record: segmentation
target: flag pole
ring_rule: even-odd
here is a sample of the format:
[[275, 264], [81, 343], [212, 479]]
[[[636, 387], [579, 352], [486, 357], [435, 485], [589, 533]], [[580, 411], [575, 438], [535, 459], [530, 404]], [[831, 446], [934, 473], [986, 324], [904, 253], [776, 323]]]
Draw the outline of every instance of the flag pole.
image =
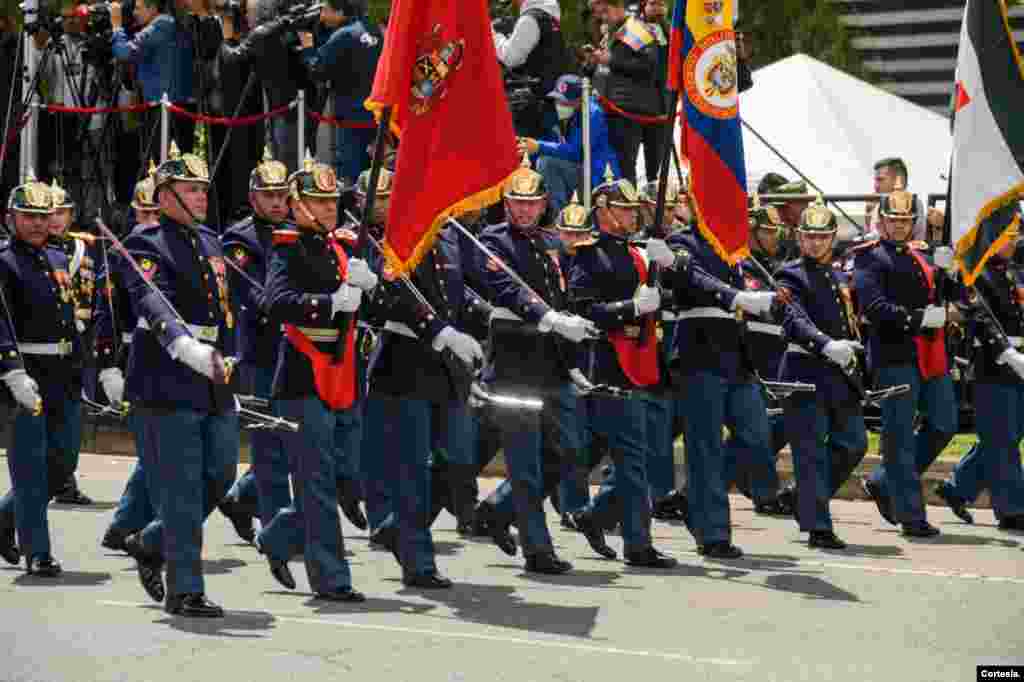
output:
[[[364, 202], [362, 217], [358, 230], [358, 236], [356, 248], [356, 254], [358, 258], [366, 259], [368, 248], [369, 224], [372, 219], [379, 180], [384, 158], [383, 150], [391, 115], [391, 107], [386, 107], [382, 109], [378, 124], [373, 157], [371, 165], [367, 191]], [[339, 331], [339, 342], [335, 350], [334, 359], [337, 363], [344, 357], [348, 332], [355, 320], [355, 313], [349, 312], [339, 313], [338, 327]]]
[[592, 177], [592, 157], [591, 138], [591, 100], [592, 83], [588, 77], [584, 77], [582, 83], [582, 113], [583, 173], [583, 205], [589, 215], [591, 207]]

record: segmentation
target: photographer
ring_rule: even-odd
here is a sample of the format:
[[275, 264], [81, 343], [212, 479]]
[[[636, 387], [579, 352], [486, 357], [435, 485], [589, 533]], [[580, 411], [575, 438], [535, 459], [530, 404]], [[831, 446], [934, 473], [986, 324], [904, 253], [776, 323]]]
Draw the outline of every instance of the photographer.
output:
[[[314, 80], [331, 80], [334, 97], [334, 116], [343, 122], [371, 122], [373, 118], [363, 105], [370, 93], [383, 44], [383, 36], [379, 27], [366, 16], [362, 0], [328, 0], [321, 10], [320, 21], [325, 27], [335, 30], [320, 48], [313, 48], [313, 34], [306, 32], [298, 33], [303, 49], [301, 55]], [[373, 141], [375, 134], [374, 128], [357, 128], [337, 127], [335, 134], [335, 170], [338, 177], [354, 181], [369, 165], [368, 147]]]
[[534, 100], [531, 110], [518, 113], [514, 121], [517, 134], [535, 137], [540, 137], [558, 122], [553, 103], [544, 97], [552, 90], [558, 77], [568, 70], [568, 54], [560, 26], [561, 10], [557, 0], [513, 0], [520, 13], [510, 35], [504, 35], [495, 28], [493, 35], [498, 59], [506, 71], [506, 77], [536, 79], [536, 83], [530, 85]]
[[[286, 105], [294, 100], [300, 87], [305, 89], [308, 81], [304, 65], [293, 47], [297, 47], [296, 30], [309, 30], [313, 24], [306, 26], [298, 25], [308, 20], [308, 14], [301, 14], [302, 20], [297, 25], [297, 13], [284, 11], [289, 9], [279, 0], [257, 0], [254, 16], [256, 26], [241, 41], [234, 20], [226, 14], [223, 24], [224, 40], [220, 53], [221, 65], [233, 68], [247, 64], [260, 80], [268, 108], [273, 109]], [[297, 114], [294, 109], [281, 116], [275, 117], [270, 121], [273, 157], [284, 163], [291, 170], [299, 167], [299, 156], [297, 146]], [[315, 14], [312, 19], [315, 24]]]
[[[113, 29], [111, 43], [114, 59], [134, 64], [137, 80], [140, 84], [144, 102], [159, 102], [165, 92], [171, 101], [184, 107], [193, 97], [193, 43], [190, 33], [179, 26], [166, 4], [170, 0], [136, 0], [133, 13], [138, 32], [130, 37], [125, 29], [121, 3], [115, 2], [109, 3], [110, 22]], [[160, 108], [147, 110], [143, 118], [141, 146], [142, 152], [135, 167], [134, 178], [140, 178], [146, 173], [146, 158], [159, 156], [158, 140], [160, 121]], [[170, 136], [184, 153], [193, 149], [195, 123], [191, 119], [171, 115]]]

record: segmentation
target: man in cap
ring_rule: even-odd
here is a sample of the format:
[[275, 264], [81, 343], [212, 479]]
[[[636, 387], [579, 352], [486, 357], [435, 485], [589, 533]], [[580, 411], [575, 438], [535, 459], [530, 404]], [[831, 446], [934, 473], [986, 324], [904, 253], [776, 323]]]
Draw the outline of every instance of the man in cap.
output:
[[785, 264], [777, 275], [780, 294], [776, 308], [789, 342], [779, 372], [779, 380], [815, 384], [816, 392], [812, 394], [796, 394], [785, 402], [785, 431], [792, 445], [796, 482], [796, 516], [801, 532], [809, 532], [809, 546], [830, 550], [843, 549], [847, 546], [835, 534], [829, 509], [830, 500], [863, 458], [868, 446], [860, 396], [843, 373], [859, 363], [858, 353], [864, 349], [859, 342], [859, 328], [850, 297], [848, 275], [832, 266], [832, 252], [837, 230], [835, 215], [821, 203], [814, 203], [805, 211], [797, 235], [801, 258]]
[[[116, 254], [104, 254], [97, 276], [97, 289], [95, 353], [97, 358], [98, 380], [109, 404], [113, 406], [121, 405], [126, 397], [124, 375], [137, 322], [128, 293], [120, 274], [120, 269], [112, 266], [120, 256]], [[148, 492], [144, 467], [144, 443], [138, 415], [133, 413], [128, 416], [136, 453], [136, 462], [120, 499], [112, 520], [101, 541], [101, 546], [116, 551], [125, 551], [124, 539], [129, 535], [145, 527], [156, 515]], [[155, 198], [155, 166], [151, 162], [150, 173], [136, 184], [131, 204], [137, 223], [132, 229], [133, 233], [159, 225], [160, 207]]]
[[[221, 238], [225, 256], [235, 264], [229, 273], [229, 282], [238, 302], [239, 321], [236, 330], [241, 382], [252, 395], [269, 401], [278, 348], [282, 337], [279, 326], [272, 323], [265, 310], [265, 285], [274, 230], [282, 226], [288, 217], [288, 172], [284, 164], [274, 159], [267, 146], [263, 159], [249, 174], [249, 201], [254, 214], [228, 228]], [[251, 468], [234, 485], [219, 505], [219, 509], [232, 523], [240, 537], [251, 543], [254, 538], [252, 516], [257, 513], [263, 526], [268, 525], [278, 511], [291, 503], [287, 458], [279, 432], [267, 428], [251, 432]]]
[[[956, 434], [958, 414], [944, 341], [948, 279], [929, 260], [926, 243], [911, 241], [918, 204], [915, 196], [900, 189], [884, 196], [880, 205], [880, 240], [869, 242], [857, 248], [854, 257], [854, 280], [858, 304], [868, 322], [868, 354], [879, 389], [908, 383], [910, 392], [882, 402], [883, 463], [862, 484], [888, 522], [901, 524], [904, 536], [929, 538], [941, 532], [927, 522], [919, 478]], [[915, 430], [915, 418], [920, 416], [921, 426]]]
[[332, 167], [315, 162], [308, 154], [302, 168], [288, 177], [290, 209], [295, 223], [275, 231], [265, 294], [265, 308], [273, 324], [284, 324], [285, 341], [281, 343], [271, 392], [278, 415], [301, 424], [299, 432], [282, 434], [296, 493], [292, 506], [280, 510], [257, 537], [257, 547], [267, 558], [272, 575], [281, 585], [294, 590], [295, 583], [287, 564], [294, 554], [303, 552], [309, 582], [317, 599], [350, 602], [364, 601], [365, 597], [351, 587], [351, 573], [345, 557], [337, 503], [336, 447], [343, 437], [338, 431], [358, 428], [358, 420], [344, 418], [357, 407], [363, 384], [355, 344], [355, 314], [362, 302], [363, 293], [377, 286], [377, 278], [364, 260], [349, 258], [332, 234], [337, 225], [337, 202], [341, 192]]
[[72, 470], [80, 442], [81, 428], [82, 346], [75, 324], [71, 279], [66, 254], [46, 246], [53, 213], [53, 198], [49, 187], [31, 178], [13, 189], [8, 200], [8, 224], [14, 238], [0, 253], [0, 377], [14, 403], [13, 431], [7, 456], [13, 488], [0, 500], [0, 556], [13, 565], [19, 563], [19, 552], [14, 543], [15, 527], [28, 574], [43, 577], [57, 577], [62, 567], [52, 556], [47, 507]]
[[[663, 240], [649, 239], [646, 254], [628, 241], [639, 228], [638, 211], [642, 204], [639, 194], [628, 179], [616, 180], [607, 168], [604, 182], [593, 190], [594, 224], [600, 231], [596, 241], [580, 250], [571, 269], [570, 288], [579, 312], [595, 322], [607, 335], [589, 347], [587, 367], [593, 369], [589, 381], [637, 393], [631, 399], [593, 395], [588, 402], [591, 429], [607, 438], [615, 466], [617, 499], [621, 517], [625, 560], [628, 565], [655, 568], [671, 568], [678, 562], [652, 547], [649, 491], [645, 465], [650, 442], [647, 412], [651, 400], [646, 394], [664, 381], [656, 315], [662, 305], [660, 291], [648, 270], [656, 264], [673, 268], [678, 260]], [[588, 508], [572, 516], [597, 553], [608, 556], [606, 543], [594, 527], [592, 510]]]
[[[62, 251], [68, 257], [68, 270], [72, 280], [72, 293], [75, 307], [76, 327], [85, 339], [91, 331], [94, 306], [95, 276], [95, 240], [88, 234], [68, 234], [76, 218], [76, 206], [69, 193], [54, 179], [50, 187], [54, 202], [54, 213], [51, 220], [50, 245]], [[75, 476], [78, 463], [78, 447], [73, 457], [72, 469], [54, 500], [60, 504], [91, 505], [93, 501], [79, 490]], [[88, 371], [82, 380], [88, 384], [86, 393], [94, 393], [94, 375]], [[91, 366], [91, 344], [85, 343], [83, 360]]]
[[[123, 244], [134, 262], [119, 261], [119, 272], [138, 320], [133, 336], [124, 391], [131, 397], [142, 436], [143, 470], [157, 519], [124, 540], [126, 551], [135, 559], [140, 580], [146, 592], [170, 614], [191, 617], [222, 617], [224, 610], [206, 597], [201, 560], [203, 523], [234, 481], [239, 448], [239, 426], [231, 384], [234, 323], [221, 244], [215, 233], [202, 224], [207, 208], [208, 171], [205, 162], [191, 154], [182, 155], [173, 144], [168, 159], [157, 168], [154, 185], [162, 216], [159, 224], [134, 231]], [[166, 589], [162, 571], [166, 564]]]
[[[582, 107], [582, 81], [577, 75], [568, 74], [560, 77], [548, 97], [554, 101], [561, 125], [559, 137], [553, 140], [539, 140], [528, 137], [518, 137], [519, 152], [540, 156], [537, 160], [537, 171], [544, 177], [551, 196], [550, 202], [555, 211], [560, 211], [579, 186], [582, 176], [582, 165], [584, 157]], [[619, 162], [608, 138], [608, 124], [605, 112], [596, 96], [592, 94], [590, 105], [591, 178], [601, 178], [605, 168], [610, 165], [617, 178], [620, 174]]]
[[[549, 399], [572, 393], [568, 372], [575, 363], [574, 345], [595, 333], [593, 323], [570, 313], [566, 278], [556, 255], [541, 232], [540, 221], [547, 209], [547, 192], [543, 177], [530, 168], [526, 157], [522, 166], [507, 180], [502, 193], [509, 222], [485, 230], [481, 240], [503, 263], [488, 259], [485, 270], [493, 303], [503, 308], [492, 321], [493, 365], [490, 378], [498, 391], [522, 395], [542, 395]], [[573, 566], [556, 555], [543, 512], [544, 482], [542, 462], [540, 416], [523, 410], [502, 415], [502, 436], [515, 504], [515, 513], [528, 571], [552, 574], [568, 572]], [[506, 553], [515, 554], [515, 544], [510, 544], [507, 529], [513, 519], [481, 504], [477, 511], [488, 510], [487, 521], [497, 543]], [[558, 429], [563, 458], [579, 451], [578, 433], [572, 428]], [[502, 268], [503, 264], [519, 275], [529, 288], [524, 287]]]

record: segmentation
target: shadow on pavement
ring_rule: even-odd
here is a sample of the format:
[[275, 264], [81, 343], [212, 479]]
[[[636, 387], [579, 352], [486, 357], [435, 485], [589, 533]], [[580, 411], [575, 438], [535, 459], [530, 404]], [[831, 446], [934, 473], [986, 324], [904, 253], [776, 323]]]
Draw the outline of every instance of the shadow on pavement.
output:
[[820, 577], [812, 575], [790, 573], [773, 575], [768, 576], [765, 581], [765, 586], [771, 589], [796, 594], [801, 594], [809, 598], [835, 601], [860, 602], [859, 596], [835, 586]]
[[302, 604], [310, 609], [314, 615], [348, 614], [395, 613], [418, 615], [426, 613], [436, 609], [436, 605], [419, 603], [396, 599], [379, 598], [368, 595], [365, 602], [357, 603], [333, 602], [315, 599], [313, 594], [308, 592], [302, 593], [277, 591], [279, 592], [265, 592], [269, 594], [299, 596], [307, 598]]
[[110, 572], [64, 571], [59, 578], [44, 578], [23, 574], [12, 581], [19, 586], [37, 587], [96, 586], [108, 582], [113, 578]]
[[452, 589], [435, 591], [401, 590], [399, 594], [415, 594], [425, 599], [443, 604], [454, 611], [454, 617], [465, 622], [477, 623], [521, 630], [584, 638], [588, 638], [593, 630], [600, 607], [594, 606], [577, 607], [525, 601], [514, 586], [485, 585], [459, 582]]
[[203, 575], [220, 575], [229, 573], [234, 569], [245, 567], [248, 563], [239, 559], [227, 558], [221, 559], [209, 559], [202, 562]]
[[[624, 575], [618, 571], [590, 571], [574, 568], [571, 572], [561, 575], [552, 575], [524, 572], [520, 577], [525, 580], [531, 582], [557, 586], [562, 585], [576, 587], [605, 589], [606, 588], [634, 590], [642, 589], [641, 587], [620, 585], [614, 584]], [[603, 561], [598, 558], [594, 561]]]
[[50, 504], [50, 510], [97, 512], [106, 512], [117, 508], [120, 502], [95, 501], [90, 505], [63, 504], [54, 502]]
[[[261, 637], [261, 633], [273, 629], [276, 618], [270, 613], [258, 611], [226, 610], [224, 618], [189, 618], [167, 615], [163, 618], [154, 621], [154, 624], [166, 625], [176, 630], [193, 634], [234, 639], [252, 639]], [[160, 606], [145, 606], [144, 608], [163, 611]]]

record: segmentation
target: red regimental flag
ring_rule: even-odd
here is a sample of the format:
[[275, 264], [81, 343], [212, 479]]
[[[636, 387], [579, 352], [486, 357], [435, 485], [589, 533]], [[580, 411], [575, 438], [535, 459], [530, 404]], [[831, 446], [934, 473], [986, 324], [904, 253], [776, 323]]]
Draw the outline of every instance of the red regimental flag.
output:
[[511, 116], [506, 101], [494, 46], [486, 0], [394, 0], [384, 46], [367, 108], [379, 115], [385, 107], [392, 107], [392, 127], [400, 139], [385, 236], [385, 253], [390, 267], [397, 272], [410, 272], [430, 249], [448, 217], [484, 207], [500, 200], [502, 183], [519, 165]]

